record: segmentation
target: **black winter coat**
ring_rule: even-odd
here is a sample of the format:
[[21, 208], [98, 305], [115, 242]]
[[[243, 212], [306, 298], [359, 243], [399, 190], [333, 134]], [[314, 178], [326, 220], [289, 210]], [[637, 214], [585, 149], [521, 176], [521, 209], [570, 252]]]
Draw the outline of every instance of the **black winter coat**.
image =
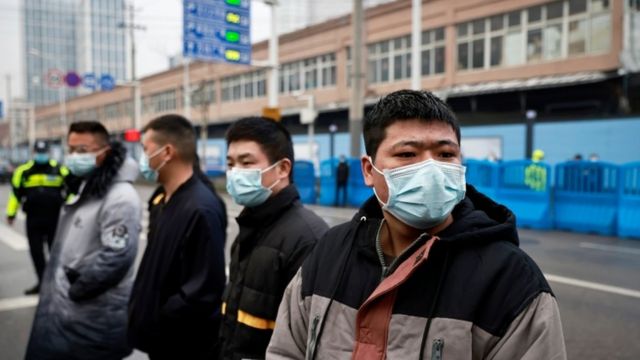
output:
[[264, 357], [273, 330], [278, 309], [284, 290], [316, 242], [328, 229], [327, 224], [313, 212], [303, 207], [299, 200], [299, 194], [294, 186], [290, 185], [259, 206], [244, 209], [237, 219], [240, 228], [238, 236], [232, 246], [229, 278], [229, 282], [223, 296], [223, 322], [221, 330], [222, 356], [226, 359], [239, 359], [243, 358], [260, 359]]

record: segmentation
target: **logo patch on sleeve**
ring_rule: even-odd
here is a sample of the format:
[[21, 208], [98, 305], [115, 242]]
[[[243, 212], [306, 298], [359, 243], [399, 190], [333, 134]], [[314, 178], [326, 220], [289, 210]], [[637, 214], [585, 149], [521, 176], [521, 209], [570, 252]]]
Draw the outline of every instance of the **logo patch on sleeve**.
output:
[[114, 249], [118, 250], [122, 249], [127, 245], [129, 237], [128, 230], [125, 225], [120, 225], [116, 227], [111, 231], [103, 235], [102, 240], [104, 246]]

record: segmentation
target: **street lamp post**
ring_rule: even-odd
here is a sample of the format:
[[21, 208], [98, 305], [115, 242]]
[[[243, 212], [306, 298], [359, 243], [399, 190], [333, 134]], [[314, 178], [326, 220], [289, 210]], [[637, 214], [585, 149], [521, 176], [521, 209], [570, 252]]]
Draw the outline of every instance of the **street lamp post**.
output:
[[[330, 141], [330, 159], [333, 159], [335, 155], [334, 151], [335, 141], [334, 137], [336, 132], [337, 132], [337, 125], [336, 125], [332, 123], [332, 124], [329, 125]], [[333, 172], [333, 168], [332, 166], [332, 170]]]

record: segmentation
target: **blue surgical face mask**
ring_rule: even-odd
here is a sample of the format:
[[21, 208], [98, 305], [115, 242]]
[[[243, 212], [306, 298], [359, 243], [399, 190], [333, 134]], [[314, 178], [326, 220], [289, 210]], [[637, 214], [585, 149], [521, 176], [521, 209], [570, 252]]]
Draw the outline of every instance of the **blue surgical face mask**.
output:
[[41, 153], [37, 152], [34, 156], [34, 162], [37, 164], [45, 164], [49, 162], [49, 155], [46, 153]]
[[159, 170], [168, 162], [166, 161], [162, 162], [160, 166], [156, 169], [151, 168], [149, 164], [149, 160], [160, 154], [165, 147], [164, 146], [155, 152], [148, 156], [144, 153], [142, 155], [139, 160], [139, 169], [142, 176], [147, 180], [152, 182], [156, 182], [158, 178], [159, 174]]
[[382, 209], [390, 213], [404, 223], [414, 228], [422, 230], [432, 228], [443, 223], [450, 214], [455, 206], [465, 197], [466, 188], [465, 173], [466, 169], [463, 165], [428, 160], [418, 163], [392, 169], [386, 169], [382, 171], [373, 166], [373, 162], [370, 158], [373, 169], [384, 176], [388, 189], [388, 198], [385, 204], [376, 193], [376, 197], [383, 205]]
[[92, 172], [96, 167], [96, 161], [97, 153], [72, 153], [65, 156], [65, 164], [71, 173], [77, 176], [82, 177]]
[[281, 161], [279, 161], [264, 169], [249, 169], [233, 168], [226, 171], [227, 180], [226, 189], [236, 203], [243, 206], [250, 207], [254, 207], [263, 204], [269, 198], [272, 193], [272, 188], [281, 180], [279, 179], [267, 188], [262, 185], [262, 173], [273, 169]]

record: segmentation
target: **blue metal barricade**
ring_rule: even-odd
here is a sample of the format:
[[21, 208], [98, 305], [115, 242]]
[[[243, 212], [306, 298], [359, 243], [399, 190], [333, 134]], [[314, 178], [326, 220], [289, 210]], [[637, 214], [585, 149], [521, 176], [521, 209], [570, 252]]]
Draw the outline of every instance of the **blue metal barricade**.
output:
[[616, 231], [616, 222], [618, 206], [619, 166], [603, 162], [570, 161], [563, 163], [557, 164], [555, 170], [555, 191], [554, 204], [555, 226], [559, 229], [588, 233], [596, 233], [604, 235], [614, 235]]
[[301, 202], [308, 204], [316, 204], [316, 180], [313, 162], [302, 160], [294, 161], [293, 177], [294, 175], [294, 183], [299, 191]]
[[551, 200], [551, 168], [548, 164], [526, 160], [508, 161], [499, 165], [498, 186], [495, 199], [509, 208], [515, 213], [518, 226], [539, 229], [550, 229], [552, 225]]
[[337, 184], [336, 171], [339, 160], [335, 158], [325, 160], [320, 163], [320, 185], [319, 198], [318, 200], [319, 204], [326, 206], [334, 206], [336, 199], [336, 186]]
[[466, 179], [467, 183], [472, 185], [479, 191], [485, 195], [493, 199], [496, 199], [499, 179], [499, 167], [497, 163], [484, 160], [479, 160], [469, 159], [465, 161], [466, 171]]
[[618, 236], [623, 237], [628, 237], [640, 239], [640, 162], [626, 164], [621, 166], [620, 171], [620, 175], [621, 179], [619, 189], [619, 209], [617, 229]]
[[371, 188], [365, 185], [361, 167], [360, 159], [348, 159], [349, 167], [349, 175], [347, 191], [347, 204], [356, 207], [360, 207], [369, 197], [373, 195], [373, 192]]

